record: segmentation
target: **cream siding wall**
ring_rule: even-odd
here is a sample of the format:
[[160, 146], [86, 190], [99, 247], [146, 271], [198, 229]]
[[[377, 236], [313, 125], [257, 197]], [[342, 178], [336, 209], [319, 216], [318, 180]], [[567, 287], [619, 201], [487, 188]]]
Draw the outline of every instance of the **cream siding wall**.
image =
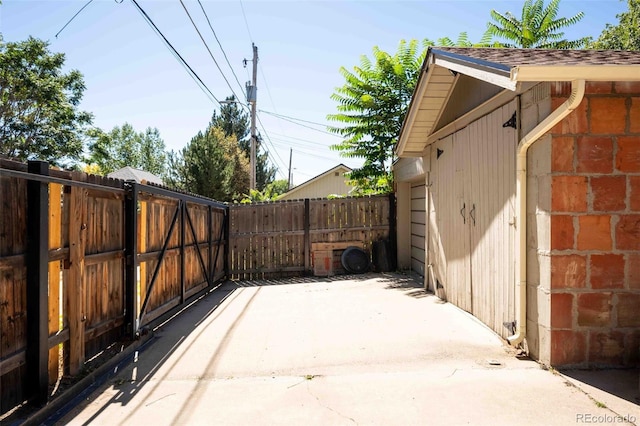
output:
[[426, 232], [426, 187], [424, 181], [411, 183], [410, 217], [411, 229], [410, 243], [411, 251], [411, 270], [416, 272], [423, 278], [425, 275], [425, 254]]
[[343, 168], [329, 172], [329, 174], [303, 184], [293, 189], [278, 199], [283, 200], [290, 200], [310, 198], [325, 198], [330, 195], [348, 195], [354, 186], [347, 185], [344, 174], [349, 171]]

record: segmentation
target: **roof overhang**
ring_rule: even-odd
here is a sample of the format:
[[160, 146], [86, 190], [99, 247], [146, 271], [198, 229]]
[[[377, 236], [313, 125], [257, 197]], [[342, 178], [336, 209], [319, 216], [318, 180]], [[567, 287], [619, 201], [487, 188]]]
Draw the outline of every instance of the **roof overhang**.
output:
[[399, 136], [396, 152], [399, 157], [417, 157], [422, 156], [429, 137], [436, 129], [438, 122], [454, 88], [459, 74], [463, 74], [494, 85], [515, 93], [521, 88], [523, 83], [583, 80], [590, 81], [640, 81], [640, 65], [604, 65], [600, 64], [542, 65], [508, 65], [484, 60], [435, 48], [430, 48], [426, 57]]

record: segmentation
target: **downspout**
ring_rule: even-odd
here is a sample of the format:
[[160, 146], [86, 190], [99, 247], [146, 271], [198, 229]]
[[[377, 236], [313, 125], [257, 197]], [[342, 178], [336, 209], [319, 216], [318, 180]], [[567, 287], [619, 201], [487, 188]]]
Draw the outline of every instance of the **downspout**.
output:
[[575, 80], [570, 83], [572, 89], [569, 99], [562, 104], [519, 141], [517, 151], [517, 160], [516, 171], [517, 175], [516, 190], [516, 226], [518, 237], [518, 241], [516, 261], [516, 268], [518, 275], [516, 298], [516, 330], [514, 335], [508, 337], [509, 343], [514, 346], [520, 344], [526, 336], [527, 304], [527, 195], [527, 157], [528, 149], [542, 136], [580, 105], [583, 99], [585, 90], [585, 80]]

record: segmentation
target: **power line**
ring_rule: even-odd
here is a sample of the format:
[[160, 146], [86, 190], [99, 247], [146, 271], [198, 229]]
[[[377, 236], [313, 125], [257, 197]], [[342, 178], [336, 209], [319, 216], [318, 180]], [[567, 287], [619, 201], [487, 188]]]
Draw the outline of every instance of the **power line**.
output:
[[[270, 137], [266, 131], [266, 129], [262, 122], [259, 115], [258, 117], [257, 115], [258, 124], [259, 122], [260, 126], [264, 132], [266, 138], [273, 148], [275, 153], [275, 156], [277, 156], [284, 168], [287, 169], [284, 166], [285, 163], [279, 155], [273, 144], [273, 143], [270, 138]], [[274, 160], [274, 164], [278, 165], [276, 163]]]
[[253, 38], [251, 34], [249, 25], [247, 19], [242, 1], [243, 0], [239, 0], [246, 27], [250, 40], [253, 44]]
[[60, 33], [80, 14], [89, 4], [93, 2], [93, 0], [90, 0], [82, 6], [65, 24], [55, 35], [56, 39]]
[[226, 53], [214, 29], [213, 28], [209, 18], [200, 0], [197, 0], [200, 6], [210, 28], [219, 46], [228, 65], [241, 91], [244, 89], [237, 76], [232, 66], [231, 65]]
[[266, 90], [272, 105], [277, 114], [277, 108], [276, 110], [275, 104], [271, 95], [270, 88], [269, 90], [269, 85], [267, 84], [267, 80], [264, 74], [262, 67], [260, 67], [260, 71], [264, 81]]
[[208, 45], [205, 40], [194, 21], [184, 3], [183, 0], [179, 0], [185, 12], [189, 18], [193, 26], [207, 50], [210, 56], [214, 62], [217, 68], [220, 72], [223, 78], [232, 92], [236, 99], [239, 99], [232, 87], [212, 53]]
[[155, 31], [162, 39], [167, 47], [173, 55], [187, 71], [191, 77], [201, 89], [207, 93], [220, 105], [220, 102], [207, 86], [181, 55], [177, 51], [142, 8], [137, 2], [136, 0], [131, 0], [145, 20]]
[[259, 111], [273, 116], [274, 116], [278, 118], [283, 118], [291, 120], [298, 121], [302, 122], [326, 127], [328, 125], [326, 124], [320, 123], [294, 117], [283, 115], [276, 112], [271, 112], [263, 110]]
[[329, 148], [329, 145], [328, 145], [324, 143], [296, 137], [284, 134], [281, 134], [273, 132], [270, 134], [274, 135], [287, 138], [293, 140], [307, 143], [320, 146], [325, 148]]
[[[295, 119], [262, 110], [259, 111], [273, 116], [281, 120], [287, 121], [298, 126], [303, 127], [325, 134], [335, 137], [340, 138], [340, 136], [334, 134], [329, 132], [325, 131], [294, 121]], [[313, 124], [320, 125], [319, 123], [315, 123]], [[304, 121], [299, 119], [298, 119], [298, 121]]]

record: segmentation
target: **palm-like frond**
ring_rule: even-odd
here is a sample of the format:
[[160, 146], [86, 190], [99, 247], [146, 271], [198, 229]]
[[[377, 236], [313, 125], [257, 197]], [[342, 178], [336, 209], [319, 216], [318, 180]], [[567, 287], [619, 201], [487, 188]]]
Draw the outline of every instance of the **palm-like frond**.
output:
[[560, 0], [552, 0], [545, 7], [544, 0], [526, 0], [523, 5], [520, 19], [508, 12], [502, 14], [494, 10], [490, 12], [493, 22], [487, 23], [487, 33], [501, 38], [511, 43], [505, 44], [506, 47], [541, 48], [578, 48], [586, 45], [588, 38], [569, 41], [564, 38], [564, 33], [561, 29], [574, 25], [584, 17], [583, 11], [569, 18], [564, 17], [556, 19], [559, 8]]

